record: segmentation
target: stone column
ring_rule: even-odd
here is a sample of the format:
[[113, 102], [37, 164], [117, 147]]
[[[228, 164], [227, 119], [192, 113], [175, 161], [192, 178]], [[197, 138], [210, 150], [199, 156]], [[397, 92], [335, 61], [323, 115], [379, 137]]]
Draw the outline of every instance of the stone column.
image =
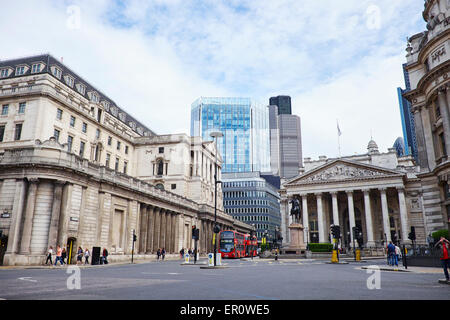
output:
[[324, 222], [324, 218], [322, 200], [322, 193], [315, 193], [317, 202], [317, 210], [319, 238], [319, 243], [324, 243], [326, 240], [326, 236]]
[[161, 215], [161, 208], [155, 208], [154, 214], [155, 218], [154, 228], [153, 237], [153, 252], [156, 252], [157, 250], [160, 246], [160, 235]]
[[166, 217], [166, 249], [167, 253], [173, 253], [172, 248], [172, 212], [170, 211], [168, 211]]
[[367, 246], [374, 246], [375, 244], [374, 239], [373, 226], [371, 210], [370, 195], [370, 190], [368, 189], [364, 189], [363, 191], [364, 195], [365, 215], [366, 224], [367, 242]]
[[172, 233], [173, 245], [172, 245], [174, 253], [176, 253], [177, 254], [181, 248], [179, 248], [179, 241], [178, 234], [179, 236], [179, 231], [177, 227], [178, 214], [175, 211], [172, 216]]
[[450, 119], [448, 106], [447, 101], [447, 87], [443, 87], [438, 90], [438, 101], [440, 108], [441, 116], [443, 124], [445, 144], [446, 152], [447, 156], [450, 156]]
[[304, 230], [304, 243], [308, 243], [309, 241], [309, 231], [310, 233], [309, 226], [309, 218], [308, 213], [307, 194], [301, 194], [302, 204], [302, 213], [303, 227], [307, 230]]
[[333, 220], [333, 224], [335, 225], [339, 225], [339, 216], [338, 205], [337, 196], [337, 192], [331, 192], [332, 200], [332, 204]]
[[34, 215], [34, 210], [38, 185], [38, 178], [32, 178], [28, 179], [29, 183], [27, 199], [26, 203], [25, 216], [23, 227], [21, 245], [21, 250], [20, 250], [22, 254], [30, 254], [30, 249], [33, 217]]
[[146, 246], [145, 253], [149, 254], [153, 251], [154, 231], [154, 227], [156, 208], [153, 206], [149, 206], [147, 210], [147, 214], [145, 224], [146, 222], [147, 227], [146, 228], [147, 233], [146, 236]]
[[427, 151], [429, 169], [432, 170], [436, 167], [436, 161], [434, 149], [434, 141], [432, 131], [432, 127], [430, 119], [429, 108], [426, 104], [422, 109], [421, 111], [423, 124], [424, 134], [425, 144]]
[[16, 187], [12, 212], [11, 223], [10, 229], [8, 237], [8, 245], [7, 249], [6, 254], [15, 254], [19, 251], [20, 232], [22, 224], [22, 218], [24, 209], [26, 189], [26, 185], [24, 179], [16, 180]]
[[350, 246], [354, 247], [353, 246], [353, 228], [355, 225], [355, 219], [354, 206], [353, 195], [353, 191], [346, 191], [348, 198], [348, 206], [349, 220], [350, 230], [351, 241]]
[[161, 211], [161, 215], [160, 232], [160, 247], [162, 248], [166, 248], [166, 217], [167, 211], [164, 209], [162, 209]]
[[380, 190], [381, 198], [382, 215], [383, 219], [383, 227], [386, 238], [388, 244], [391, 240], [390, 227], [389, 214], [388, 209], [386, 192], [386, 188], [382, 188], [378, 190]]
[[421, 114], [420, 107], [417, 106], [412, 108], [411, 109], [414, 115], [415, 128], [416, 136], [417, 150], [419, 162], [421, 169], [421, 171], [429, 169], [428, 168], [428, 158], [427, 151], [425, 143], [425, 139], [424, 135], [422, 115]]
[[404, 243], [407, 241], [408, 237], [408, 225], [407, 210], [405, 197], [404, 190], [403, 188], [397, 188], [399, 201], [400, 216], [401, 222], [402, 242]]
[[49, 229], [48, 243], [47, 247], [51, 246], [56, 247], [57, 244], [62, 247], [66, 244], [62, 243], [57, 243], [58, 237], [58, 232], [59, 222], [61, 211], [62, 193], [65, 182], [64, 181], [56, 180], [54, 183], [54, 192], [52, 208], [50, 224]]
[[140, 220], [139, 247], [139, 253], [145, 253], [146, 249], [146, 245], [147, 241], [146, 240], [148, 228], [147, 218], [148, 214], [148, 206], [145, 204], [141, 204], [140, 207], [141, 207], [140, 212]]

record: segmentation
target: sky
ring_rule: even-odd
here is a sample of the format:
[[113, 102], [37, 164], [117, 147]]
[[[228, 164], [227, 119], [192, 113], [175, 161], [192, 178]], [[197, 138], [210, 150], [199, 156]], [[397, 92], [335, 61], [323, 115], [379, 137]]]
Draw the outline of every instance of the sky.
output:
[[292, 100], [292, 113], [301, 117], [303, 156], [315, 159], [322, 155], [333, 157], [338, 156], [337, 121], [342, 134], [339, 139], [342, 156], [365, 153], [371, 136], [376, 141], [381, 152], [387, 152], [402, 131], [396, 87], [404, 87], [402, 64], [406, 62], [406, 38], [425, 30], [425, 23], [422, 18], [423, 0], [379, 0], [375, 1], [355, 0], [155, 0], [78, 0], [0, 0], [1, 60], [44, 53], [50, 53], [114, 101], [117, 105], [158, 134], [190, 133], [190, 104], [199, 97], [249, 97], [267, 105], [271, 96], [290, 95]]

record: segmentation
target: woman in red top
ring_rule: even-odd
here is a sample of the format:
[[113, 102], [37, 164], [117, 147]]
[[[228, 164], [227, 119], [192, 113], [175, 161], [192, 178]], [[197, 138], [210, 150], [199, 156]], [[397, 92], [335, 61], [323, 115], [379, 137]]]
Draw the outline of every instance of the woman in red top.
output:
[[448, 268], [450, 268], [449, 249], [450, 242], [446, 239], [442, 237], [439, 239], [441, 240], [436, 243], [435, 247], [436, 247], [441, 244], [441, 256], [440, 258], [441, 262], [447, 282], [450, 280], [449, 277]]

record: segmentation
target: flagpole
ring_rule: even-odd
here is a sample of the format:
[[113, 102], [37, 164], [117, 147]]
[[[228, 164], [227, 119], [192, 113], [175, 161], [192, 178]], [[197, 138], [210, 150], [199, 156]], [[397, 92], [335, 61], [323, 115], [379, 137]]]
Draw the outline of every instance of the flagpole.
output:
[[340, 139], [341, 132], [339, 127], [338, 120], [337, 121], [337, 128], [338, 142], [338, 146], [339, 158], [341, 158], [341, 154]]

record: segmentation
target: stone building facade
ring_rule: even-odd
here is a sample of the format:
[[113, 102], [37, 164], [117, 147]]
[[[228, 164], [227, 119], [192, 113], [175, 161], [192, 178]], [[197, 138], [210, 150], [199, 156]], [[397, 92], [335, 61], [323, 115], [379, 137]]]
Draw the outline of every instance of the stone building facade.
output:
[[402, 95], [410, 102], [415, 124], [418, 152], [418, 160], [420, 167], [419, 177], [421, 181], [424, 201], [424, 212], [427, 223], [431, 231], [448, 228], [450, 213], [450, 192], [449, 188], [450, 178], [450, 75], [450, 0], [426, 0], [424, 4], [423, 18], [427, 23], [427, 31], [412, 36], [408, 40], [405, 70], [409, 74], [410, 90]]
[[375, 142], [370, 140], [368, 147], [368, 152], [364, 154], [332, 159], [321, 157], [317, 161], [313, 161], [309, 158], [305, 158], [304, 165], [298, 177], [282, 182], [281, 193], [282, 230], [283, 237], [289, 244], [288, 226], [292, 223], [290, 199], [297, 198], [301, 206], [302, 214], [302, 223], [305, 227], [304, 238], [305, 243], [313, 242], [318, 243], [330, 242], [330, 225], [341, 225], [342, 245], [351, 247], [353, 243], [353, 235], [351, 231], [354, 226], [359, 226], [366, 246], [382, 246], [388, 241], [394, 241], [398, 240], [402, 243], [409, 243], [408, 236], [411, 226], [415, 227], [417, 243], [425, 243], [426, 235], [430, 230], [423, 209], [424, 200], [421, 183], [417, 176], [419, 171], [411, 156], [399, 157], [393, 147], [386, 153], [380, 153]]
[[[190, 156], [191, 149], [202, 155], [209, 166], [221, 168], [221, 161], [211, 156], [215, 151], [215, 144], [203, 143], [200, 139], [177, 135], [159, 138], [156, 134], [129, 115], [107, 97], [49, 54], [0, 62], [0, 233], [7, 252], [0, 252], [4, 265], [26, 265], [43, 264], [48, 246], [66, 245], [73, 261], [78, 246], [85, 248], [101, 247], [109, 249], [111, 261], [128, 259], [132, 248], [133, 231], [138, 237], [134, 252], [137, 258], [143, 258], [163, 247], [170, 253], [177, 253], [183, 247], [193, 247], [191, 226], [196, 225], [200, 230], [199, 250], [203, 253], [213, 250], [212, 242], [214, 218], [214, 208], [210, 200], [210, 172], [205, 169], [195, 179], [176, 173], [179, 167], [188, 168], [197, 166]], [[165, 171], [156, 178], [149, 175], [156, 160], [148, 157], [154, 145], [151, 139], [161, 142], [156, 146], [169, 151], [179, 137], [182, 153], [164, 153]], [[220, 200], [217, 221], [221, 228], [249, 232], [251, 226], [236, 220], [222, 211], [223, 205]], [[180, 188], [171, 190], [171, 184], [176, 184]], [[205, 193], [197, 193], [203, 188]]]

